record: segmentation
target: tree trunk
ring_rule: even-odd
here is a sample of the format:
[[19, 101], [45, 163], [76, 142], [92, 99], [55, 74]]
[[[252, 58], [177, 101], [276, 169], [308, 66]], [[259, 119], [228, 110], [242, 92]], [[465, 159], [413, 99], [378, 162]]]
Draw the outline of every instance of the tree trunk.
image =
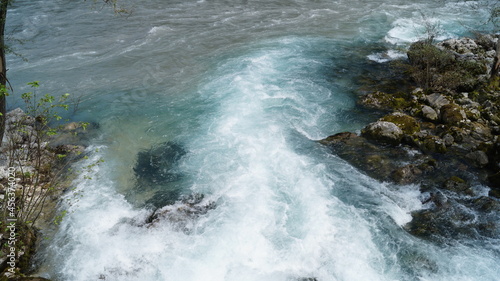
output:
[[6, 74], [7, 70], [6, 68], [5, 51], [5, 42], [4, 38], [5, 28], [6, 19], [9, 0], [0, 0], [0, 87], [3, 89], [0, 89], [0, 147], [2, 144], [2, 142], [5, 131], [6, 104], [6, 100], [7, 78]]

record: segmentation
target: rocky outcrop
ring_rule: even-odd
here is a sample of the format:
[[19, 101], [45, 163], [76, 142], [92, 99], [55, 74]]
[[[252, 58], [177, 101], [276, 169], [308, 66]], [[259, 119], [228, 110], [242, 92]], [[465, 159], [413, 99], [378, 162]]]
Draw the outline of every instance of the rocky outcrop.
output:
[[403, 136], [403, 132], [397, 125], [392, 122], [384, 121], [378, 121], [373, 123], [372, 123], [365, 127], [362, 131], [362, 135], [367, 138], [372, 139], [376, 141], [381, 143], [394, 144], [399, 144]]
[[[420, 43], [415, 43], [407, 54], [412, 63], [425, 62], [425, 55], [432, 55], [442, 67], [431, 69], [434, 81], [430, 81], [431, 87], [425, 90], [418, 88], [409, 93], [386, 93], [378, 91], [360, 97], [358, 105], [366, 109], [386, 113], [381, 118], [362, 129], [360, 136], [352, 133], [338, 133], [319, 142], [331, 148], [333, 152], [370, 176], [383, 181], [391, 181], [398, 184], [420, 184], [422, 192], [429, 195], [423, 203], [426, 209], [412, 213], [413, 221], [406, 226], [407, 230], [417, 236], [433, 238], [437, 237], [491, 236], [498, 235], [500, 225], [490, 218], [497, 216], [500, 209], [500, 97], [500, 82], [493, 80], [487, 82], [488, 68], [496, 54], [493, 48], [497, 39], [488, 37], [481, 42], [467, 38], [447, 40], [433, 47]], [[471, 186], [480, 184], [490, 186], [489, 198], [484, 196]], [[446, 79], [459, 79], [446, 87]], [[479, 213], [473, 219], [468, 212]], [[439, 86], [432, 88], [432, 83]]]

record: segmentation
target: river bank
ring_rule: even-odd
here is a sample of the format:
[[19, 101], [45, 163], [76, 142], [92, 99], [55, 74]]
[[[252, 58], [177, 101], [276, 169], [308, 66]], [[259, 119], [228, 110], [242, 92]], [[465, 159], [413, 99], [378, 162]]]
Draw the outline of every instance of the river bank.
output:
[[70, 187], [74, 173], [69, 171], [72, 164], [84, 157], [85, 146], [83, 144], [87, 131], [83, 129], [81, 123], [69, 123], [61, 126], [56, 129], [45, 127], [43, 121], [27, 114], [22, 109], [18, 108], [6, 113], [6, 133], [1, 147], [0, 172], [0, 190], [2, 210], [1, 219], [3, 230], [0, 237], [0, 242], [2, 246], [0, 250], [0, 280], [49, 280], [39, 277], [28, 277], [33, 270], [32, 260], [42, 240], [46, 239], [49, 230], [55, 227], [64, 215], [59, 212], [57, 207], [62, 193]]
[[498, 237], [500, 230], [496, 218], [500, 209], [500, 141], [498, 136], [500, 132], [500, 91], [498, 73], [491, 73], [497, 54], [495, 49], [498, 39], [488, 35], [474, 39], [466, 38], [446, 40], [437, 44], [419, 42], [412, 44], [408, 52], [409, 63], [405, 69], [414, 83], [421, 87], [409, 92], [400, 91], [388, 92], [375, 91], [360, 97], [357, 104], [366, 110], [377, 113], [381, 116], [379, 120], [368, 125], [358, 134], [350, 132], [339, 133], [319, 141], [331, 148], [333, 152], [373, 178], [402, 185], [419, 185], [423, 195], [423, 209], [412, 213], [413, 220], [404, 227], [411, 233], [419, 237], [445, 242], [449, 239], [492, 237]]

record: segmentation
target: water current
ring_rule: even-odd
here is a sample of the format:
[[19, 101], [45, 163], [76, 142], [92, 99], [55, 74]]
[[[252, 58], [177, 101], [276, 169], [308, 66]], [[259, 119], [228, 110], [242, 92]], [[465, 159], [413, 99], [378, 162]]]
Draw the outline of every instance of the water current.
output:
[[[413, 237], [402, 228], [411, 219], [410, 212], [422, 208], [419, 186], [400, 186], [374, 181], [314, 141], [338, 132], [359, 130], [372, 117], [360, 115], [355, 106], [359, 77], [385, 68], [385, 62], [401, 56], [409, 43], [425, 37], [426, 26], [434, 25], [440, 28], [439, 39], [464, 35], [486, 14], [453, 1], [349, 0], [285, 0], [185, 1], [167, 0], [123, 1], [122, 5], [133, 12], [128, 16], [114, 16], [111, 10], [89, 1], [49, 0], [19, 0], [9, 9], [8, 31], [15, 40], [12, 46], [25, 58], [9, 55], [9, 76], [16, 93], [8, 100], [11, 108], [22, 105], [16, 94], [27, 90], [26, 82], [41, 80], [41, 91], [58, 95], [68, 92], [80, 98], [79, 110], [69, 117], [76, 120], [99, 123], [99, 134], [90, 141], [89, 159], [75, 165], [89, 165], [102, 158], [106, 161], [74, 182], [75, 190], [66, 193], [59, 209], [68, 213], [54, 232], [50, 234], [38, 258], [38, 273], [53, 280], [76, 281], [105, 280], [239, 281], [254, 280], [265, 281], [488, 280], [500, 280], [498, 239], [452, 241], [442, 244]], [[138, 176], [138, 160], [149, 153], [161, 155], [158, 170]], [[153, 209], [167, 205], [170, 215], [146, 227], [145, 222]], [[195, 195], [198, 211], [186, 212], [181, 199]]]

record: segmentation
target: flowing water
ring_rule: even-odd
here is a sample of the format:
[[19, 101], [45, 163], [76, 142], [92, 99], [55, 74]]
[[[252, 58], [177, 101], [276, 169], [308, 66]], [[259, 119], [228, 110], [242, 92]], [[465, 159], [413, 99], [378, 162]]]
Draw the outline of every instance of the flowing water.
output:
[[[79, 97], [79, 110], [69, 118], [99, 123], [99, 136], [91, 140], [88, 159], [76, 165], [89, 165], [102, 158], [106, 161], [73, 183], [76, 189], [66, 194], [59, 210], [68, 212], [54, 234], [50, 233], [38, 260], [38, 274], [56, 280], [78, 281], [97, 280], [194, 280], [324, 281], [392, 280], [498, 280], [500, 273], [498, 239], [451, 241], [443, 244], [412, 237], [402, 227], [411, 220], [410, 211], [422, 208], [419, 186], [397, 186], [370, 179], [314, 141], [337, 132], [359, 130], [371, 118], [356, 113], [355, 103], [359, 77], [384, 69], [383, 63], [399, 56], [409, 42], [425, 37], [425, 25], [438, 24], [441, 38], [462, 35], [485, 14], [480, 10], [468, 11], [461, 3], [433, 1], [361, 0], [190, 1], [149, 0], [121, 2], [134, 13], [129, 16], [114, 16], [111, 11], [91, 2], [62, 0], [26, 1], [18, 0], [9, 11], [9, 29], [13, 38], [26, 41], [13, 47], [29, 61], [10, 55], [9, 74], [16, 93], [9, 99], [11, 107], [22, 105], [16, 94], [29, 90], [24, 83], [39, 80], [43, 86], [37, 91], [58, 94], [69, 92]], [[138, 159], [149, 152], [160, 153], [167, 149], [158, 171], [170, 174], [158, 182], [146, 176], [138, 177]], [[171, 215], [149, 225], [144, 224], [153, 209], [174, 202], [166, 207]], [[196, 205], [201, 211], [190, 214], [181, 198], [194, 194], [204, 195]]]

